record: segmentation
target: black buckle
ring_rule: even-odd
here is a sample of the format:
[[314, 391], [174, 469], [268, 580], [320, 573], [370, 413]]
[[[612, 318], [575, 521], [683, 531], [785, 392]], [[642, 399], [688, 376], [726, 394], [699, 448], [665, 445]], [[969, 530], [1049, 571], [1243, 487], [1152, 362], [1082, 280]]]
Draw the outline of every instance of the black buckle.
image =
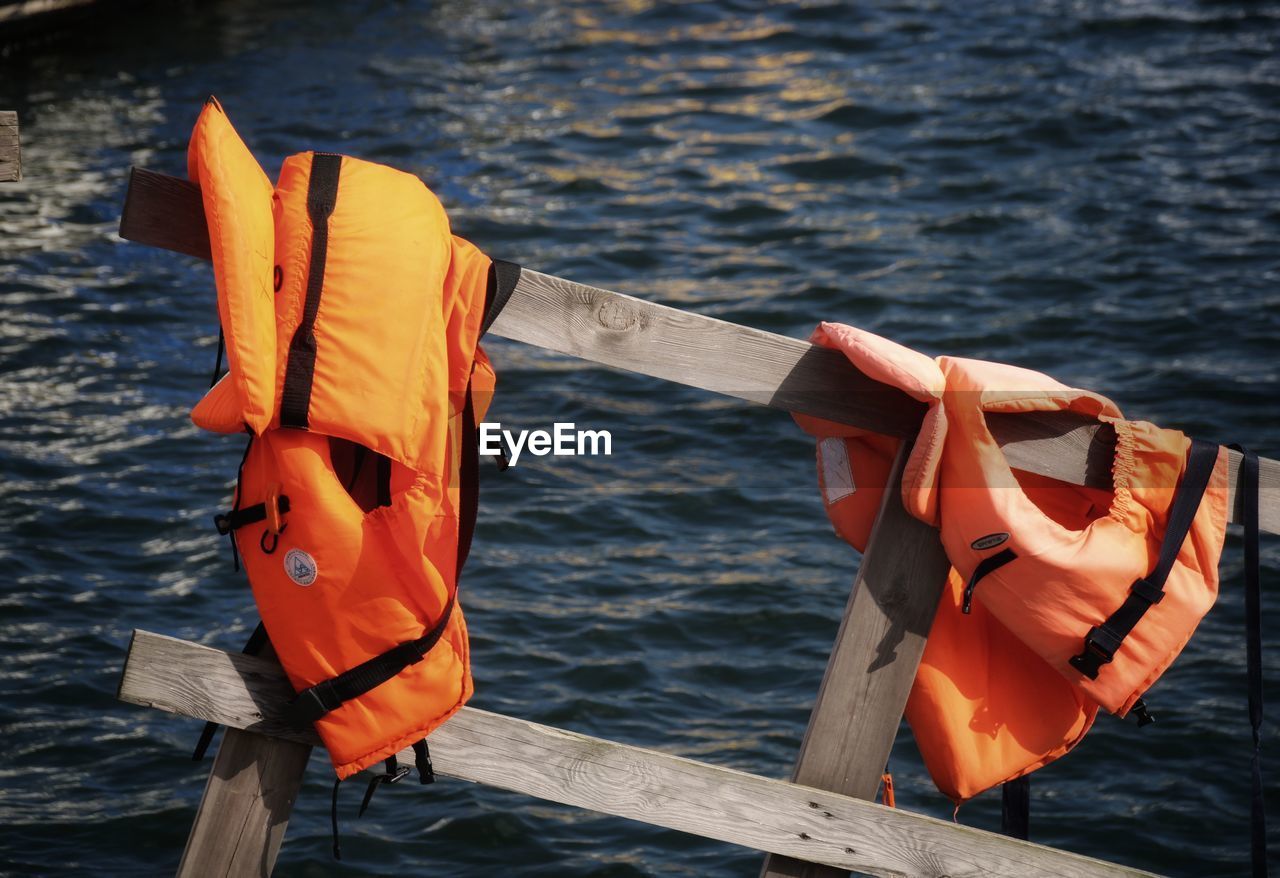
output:
[[387, 762], [385, 773], [371, 778], [358, 813], [358, 818], [363, 816], [370, 804], [373, 796], [379, 786], [387, 784], [395, 784], [410, 773], [410, 769], [406, 766], [400, 766], [392, 756]]
[[385, 784], [392, 784], [397, 783], [411, 772], [410, 766], [397, 765], [394, 772], [389, 771], [374, 778], [379, 782]]
[[218, 533], [221, 535], [228, 535], [233, 530], [230, 515], [219, 513], [213, 517], [214, 523]]
[[1122, 640], [1105, 627], [1093, 626], [1084, 639], [1084, 649], [1081, 654], [1071, 657], [1068, 662], [1075, 668], [1091, 680], [1097, 678], [1101, 666], [1111, 662]]
[[311, 724], [342, 705], [342, 701], [333, 690], [332, 681], [324, 681], [297, 694], [297, 696], [287, 704], [285, 718], [293, 725], [302, 727]]
[[435, 782], [435, 775], [428, 745], [426, 739], [422, 739], [412, 745], [415, 756], [415, 763], [419, 773], [420, 784], [427, 785]]
[[1131, 585], [1131, 593], [1153, 605], [1161, 602], [1165, 595], [1163, 588], [1154, 585], [1145, 578], [1140, 578]]
[[1131, 708], [1131, 712], [1137, 718], [1137, 724], [1140, 728], [1155, 722], [1155, 717], [1150, 712], [1148, 707], [1143, 699], [1139, 698], [1134, 703]]

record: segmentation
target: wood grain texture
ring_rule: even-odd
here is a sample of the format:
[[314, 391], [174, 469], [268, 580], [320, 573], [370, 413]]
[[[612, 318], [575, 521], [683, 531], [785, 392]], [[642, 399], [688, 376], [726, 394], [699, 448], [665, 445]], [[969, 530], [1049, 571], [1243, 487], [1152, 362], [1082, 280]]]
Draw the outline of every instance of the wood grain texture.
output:
[[23, 2], [10, 3], [0, 7], [0, 26], [24, 23], [47, 15], [69, 12], [91, 6], [99, 0], [23, 0]]
[[119, 231], [122, 238], [161, 247], [207, 261], [212, 259], [207, 224], [199, 186], [187, 180], [134, 167], [131, 169]]
[[492, 326], [493, 334], [596, 362], [781, 409], [815, 415], [901, 437], [915, 437], [926, 407], [897, 389], [874, 381], [853, 368], [842, 354], [803, 342], [525, 269], [513, 295]]
[[18, 117], [16, 111], [0, 111], [0, 182], [14, 182], [21, 179], [21, 154]]
[[[901, 501], [900, 482], [909, 447], [905, 442], [895, 461], [884, 497], [855, 581], [802, 744], [793, 775], [793, 782], [866, 800], [874, 799], [894, 741], [950, 566], [937, 531], [908, 514]], [[774, 855], [766, 857], [761, 878], [838, 878], [847, 872]]]
[[[922, 405], [898, 390], [870, 380], [838, 354], [801, 341], [656, 304], [526, 269], [490, 332], [602, 364], [899, 437], [913, 437], [923, 412]], [[1113, 446], [1097, 423], [1067, 412], [1027, 415], [995, 415], [989, 421], [1012, 466], [1075, 484], [1109, 488]], [[199, 187], [187, 181], [135, 167], [132, 172], [120, 227], [120, 237], [206, 259], [211, 257]], [[1280, 534], [1280, 461], [1262, 461], [1262, 529]], [[1234, 484], [1240, 456], [1232, 451], [1232, 509], [1239, 507]]]
[[[436, 773], [719, 840], [880, 876], [1065, 876], [1111, 876], [1147, 874], [1132, 869], [847, 797], [465, 707], [430, 739]], [[319, 744], [313, 730], [292, 728], [282, 720], [282, 709], [293, 691], [276, 663], [140, 631], [134, 634], [120, 689], [121, 700], [309, 744]], [[399, 761], [412, 766], [412, 750], [404, 750]]]
[[[310, 745], [267, 736], [230, 727], [224, 731], [177, 873], [178, 878], [203, 878], [208, 875], [229, 878], [252, 878], [271, 875], [312, 749]], [[276, 658], [269, 642], [260, 655], [266, 661]]]

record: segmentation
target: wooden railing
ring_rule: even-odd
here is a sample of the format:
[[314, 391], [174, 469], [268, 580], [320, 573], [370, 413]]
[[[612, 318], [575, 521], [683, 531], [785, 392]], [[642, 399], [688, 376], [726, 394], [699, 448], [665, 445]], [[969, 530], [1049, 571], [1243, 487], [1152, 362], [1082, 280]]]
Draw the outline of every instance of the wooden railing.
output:
[[[601, 364], [894, 436], [915, 437], [925, 406], [896, 388], [876, 382], [859, 372], [839, 353], [793, 339], [524, 269], [513, 293], [489, 333]], [[988, 416], [993, 432], [1014, 467], [1075, 484], [1109, 488], [1113, 445], [1095, 421], [1068, 412]], [[133, 169], [119, 230], [123, 238], [209, 260], [210, 246], [199, 188], [188, 181], [143, 169]], [[1280, 533], [1280, 461], [1262, 460], [1262, 530]], [[1239, 507], [1235, 487], [1240, 455], [1231, 451], [1232, 510]]]
[[[431, 736], [433, 756], [442, 773], [767, 851], [762, 875], [838, 875], [852, 869], [870, 874], [903, 876], [1102, 875], [1139, 874], [1134, 870], [869, 803], [875, 794], [917, 669], [948, 567], [938, 534], [904, 512], [897, 487], [908, 448], [904, 442], [861, 564], [789, 784], [466, 708]], [[801, 412], [903, 438], [914, 436], [923, 413], [921, 403], [856, 371], [841, 355], [799, 341], [526, 270], [491, 333], [597, 362], [789, 411]], [[275, 661], [232, 654], [137, 631], [126, 662], [121, 699], [229, 725], [190, 837], [179, 874], [262, 875], [274, 864], [314, 733], [285, 725], [279, 708], [293, 694]], [[1076, 484], [1109, 487], [1113, 448], [1099, 425], [1065, 413], [992, 417], [992, 428], [1014, 466]], [[199, 189], [187, 181], [135, 168], [120, 229], [122, 237], [208, 260], [211, 254]], [[1264, 530], [1280, 532], [1280, 463], [1262, 463], [1262, 521]], [[1232, 508], [1239, 457], [1232, 452]]]
[[[896, 876], [1128, 876], [1149, 874], [995, 834], [817, 789], [749, 774], [471, 708], [464, 708], [429, 738], [436, 773], [710, 838], [873, 875]], [[303, 752], [321, 743], [313, 730], [291, 727], [282, 717], [293, 690], [279, 665], [272, 660], [219, 650], [143, 631], [134, 632], [118, 697], [125, 701], [251, 731], [240, 734]], [[261, 850], [259, 837], [246, 844], [236, 836], [242, 822], [235, 820], [235, 832], [223, 832], [220, 843], [246, 857], [249, 868], [226, 868], [224, 864], [191, 863], [190, 874], [257, 874], [253, 848]], [[248, 790], [263, 777], [267, 797], [280, 794], [270, 770], [236, 773]], [[412, 767], [414, 753], [406, 748], [398, 760]], [[269, 821], [247, 823], [260, 834]], [[235, 813], [234, 805], [224, 802], [221, 814]], [[228, 829], [230, 821], [222, 820], [217, 829]]]

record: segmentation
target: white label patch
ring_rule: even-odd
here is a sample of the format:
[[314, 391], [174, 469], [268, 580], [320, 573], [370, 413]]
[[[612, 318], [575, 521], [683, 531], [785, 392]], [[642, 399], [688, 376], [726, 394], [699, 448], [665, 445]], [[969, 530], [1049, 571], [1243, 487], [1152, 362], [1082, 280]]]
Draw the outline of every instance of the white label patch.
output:
[[821, 440], [818, 445], [818, 455], [822, 478], [823, 493], [826, 504], [831, 505], [857, 492], [854, 482], [845, 441], [837, 436]]
[[315, 560], [308, 552], [295, 548], [288, 551], [284, 556], [283, 563], [285, 571], [291, 580], [296, 584], [304, 587], [309, 586], [316, 580], [318, 569]]

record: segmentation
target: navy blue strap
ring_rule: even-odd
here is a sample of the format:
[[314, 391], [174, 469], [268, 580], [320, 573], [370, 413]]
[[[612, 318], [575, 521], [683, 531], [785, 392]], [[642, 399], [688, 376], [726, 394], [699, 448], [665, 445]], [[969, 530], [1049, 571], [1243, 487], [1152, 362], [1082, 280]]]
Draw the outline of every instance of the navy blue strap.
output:
[[1025, 775], [1002, 784], [1002, 800], [1001, 831], [1004, 835], [1024, 840], [1029, 839], [1030, 793], [1029, 789], [1030, 775]]
[[1245, 563], [1246, 653], [1248, 691], [1248, 710], [1253, 742], [1251, 812], [1251, 857], [1253, 878], [1264, 878], [1268, 875], [1265, 814], [1261, 768], [1261, 729], [1263, 718], [1261, 611], [1259, 496], [1259, 461], [1256, 454], [1237, 445], [1232, 445], [1242, 456], [1237, 481], [1237, 493], [1241, 500]]
[[1083, 651], [1067, 661], [1087, 678], [1096, 679], [1102, 665], [1110, 663], [1126, 637], [1140, 621], [1151, 606], [1164, 598], [1163, 588], [1193, 522], [1217, 461], [1218, 445], [1193, 439], [1183, 475], [1170, 509], [1157, 563], [1148, 575], [1135, 581], [1122, 605], [1103, 623], [1090, 629], [1085, 638]]
[[281, 400], [281, 426], [307, 429], [309, 422], [309, 409], [317, 350], [314, 328], [321, 300], [329, 238], [329, 221], [336, 205], [342, 160], [340, 155], [314, 153], [312, 158], [307, 200], [308, 215], [313, 227], [307, 282], [302, 318], [290, 342]]

